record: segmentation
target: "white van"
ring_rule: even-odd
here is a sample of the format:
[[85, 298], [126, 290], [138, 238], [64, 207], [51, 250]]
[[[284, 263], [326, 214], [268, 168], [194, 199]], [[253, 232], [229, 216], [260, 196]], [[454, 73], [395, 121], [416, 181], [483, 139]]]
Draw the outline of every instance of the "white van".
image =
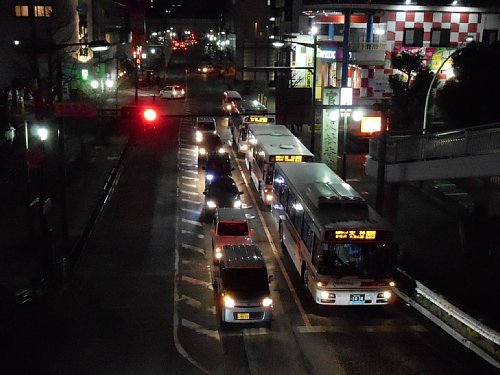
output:
[[233, 109], [232, 103], [236, 101], [241, 101], [242, 99], [241, 95], [236, 91], [232, 90], [226, 90], [223, 92], [222, 103], [222, 109], [225, 113], [230, 114], [232, 113], [232, 107]]

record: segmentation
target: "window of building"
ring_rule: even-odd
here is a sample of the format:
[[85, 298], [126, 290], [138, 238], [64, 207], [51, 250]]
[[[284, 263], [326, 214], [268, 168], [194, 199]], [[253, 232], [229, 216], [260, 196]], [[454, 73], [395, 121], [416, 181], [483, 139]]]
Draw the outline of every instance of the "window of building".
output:
[[414, 28], [410, 29], [404, 29], [403, 45], [406, 46], [422, 47], [423, 45], [423, 41], [424, 29], [422, 28]]
[[35, 17], [51, 17], [52, 15], [52, 6], [46, 5], [36, 5], [38, 6], [34, 6], [34, 13]]
[[18, 17], [27, 17], [29, 16], [29, 12], [28, 11], [29, 7], [26, 5], [16, 5], [15, 8], [15, 16]]
[[498, 30], [485, 30], [487, 29], [483, 30], [482, 42], [486, 44], [492, 44], [498, 40]]
[[443, 47], [448, 47], [450, 44], [450, 29], [432, 29], [431, 32], [431, 37], [430, 46]]

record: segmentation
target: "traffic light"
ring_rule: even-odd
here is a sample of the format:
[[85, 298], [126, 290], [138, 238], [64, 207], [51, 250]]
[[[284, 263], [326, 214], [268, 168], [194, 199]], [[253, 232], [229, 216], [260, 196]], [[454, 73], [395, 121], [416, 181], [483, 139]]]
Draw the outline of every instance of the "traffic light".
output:
[[157, 114], [156, 110], [155, 110], [151, 108], [146, 108], [143, 113], [144, 119], [148, 122], [154, 122], [157, 118], [158, 117]]

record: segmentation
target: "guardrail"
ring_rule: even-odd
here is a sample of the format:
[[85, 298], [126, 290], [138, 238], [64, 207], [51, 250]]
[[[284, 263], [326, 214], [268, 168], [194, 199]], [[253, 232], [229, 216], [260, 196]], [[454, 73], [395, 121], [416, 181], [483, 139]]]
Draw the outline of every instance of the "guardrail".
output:
[[[494, 123], [475, 127], [445, 132], [420, 134], [421, 133], [393, 133], [388, 135], [386, 153], [386, 163], [392, 164], [415, 161], [482, 155], [496, 153], [500, 153], [500, 123]], [[372, 159], [377, 160], [378, 156], [379, 138], [370, 139], [369, 150], [369, 154]]]

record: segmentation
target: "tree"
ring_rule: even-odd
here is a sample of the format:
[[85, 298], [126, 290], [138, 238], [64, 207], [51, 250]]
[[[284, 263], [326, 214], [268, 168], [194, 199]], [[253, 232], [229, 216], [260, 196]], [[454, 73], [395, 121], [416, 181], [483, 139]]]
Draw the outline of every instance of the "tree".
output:
[[426, 66], [425, 68], [422, 63], [422, 58], [420, 54], [407, 51], [402, 51], [391, 56], [391, 60], [393, 68], [398, 70], [403, 74], [394, 74], [389, 77], [389, 83], [392, 90], [390, 118], [393, 130], [415, 130], [421, 128], [422, 117], [425, 100], [426, 91], [433, 77]]
[[454, 78], [448, 80], [444, 86], [437, 91], [435, 101], [439, 108], [444, 119], [454, 128], [470, 127], [500, 121], [500, 113], [498, 109], [498, 96], [496, 92], [500, 87], [500, 76], [496, 71], [496, 67], [500, 66], [500, 42], [489, 45], [482, 43], [472, 42], [460, 50], [452, 59], [452, 64], [454, 71]]

